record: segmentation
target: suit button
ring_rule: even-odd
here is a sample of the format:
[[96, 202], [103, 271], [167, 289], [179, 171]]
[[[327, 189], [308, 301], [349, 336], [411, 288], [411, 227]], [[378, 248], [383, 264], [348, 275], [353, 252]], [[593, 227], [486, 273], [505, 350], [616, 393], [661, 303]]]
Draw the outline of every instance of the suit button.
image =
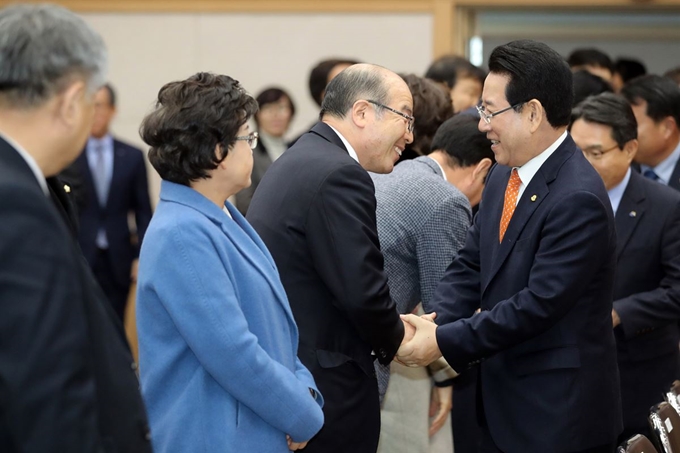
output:
[[132, 362], [131, 364], [131, 368], [134, 372], [135, 371], [138, 369], [138, 366], [136, 362]]
[[383, 359], [387, 357], [387, 355], [384, 349], [381, 348], [379, 351], [380, 355]]

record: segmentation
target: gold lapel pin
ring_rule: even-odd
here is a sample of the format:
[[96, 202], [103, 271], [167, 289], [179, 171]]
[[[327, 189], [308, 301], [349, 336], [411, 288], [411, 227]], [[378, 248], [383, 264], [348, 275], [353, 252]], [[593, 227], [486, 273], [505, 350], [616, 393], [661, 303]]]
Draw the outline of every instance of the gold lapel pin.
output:
[[71, 189], [69, 185], [65, 184], [63, 187], [63, 188], [66, 193], [70, 193], [71, 191]]
[[629, 216], [632, 217], [636, 217], [637, 214], [636, 211], [631, 211], [630, 213], [629, 211]]
[[536, 195], [532, 195], [530, 199], [533, 203], [534, 202], [537, 200], [537, 196]]

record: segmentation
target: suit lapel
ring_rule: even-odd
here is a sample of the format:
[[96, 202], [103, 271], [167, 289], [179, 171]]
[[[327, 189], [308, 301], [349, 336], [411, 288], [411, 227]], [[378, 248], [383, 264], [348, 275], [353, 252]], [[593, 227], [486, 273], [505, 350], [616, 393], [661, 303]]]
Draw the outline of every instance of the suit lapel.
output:
[[677, 190], [680, 190], [680, 160], [678, 160], [674, 169], [668, 185], [673, 188]]
[[114, 187], [121, 187], [117, 180], [121, 178], [122, 176], [125, 164], [125, 152], [114, 139], [113, 146], [113, 165], [107, 196], [107, 200], [106, 205], [108, 206], [112, 197], [115, 196], [114, 191]]
[[625, 190], [615, 216], [615, 220], [617, 235], [617, 260], [625, 248], [640, 220], [645, 211], [644, 202], [646, 196], [644, 188], [640, 180], [642, 176], [632, 171], [628, 185]]
[[494, 213], [490, 217], [493, 221], [490, 229], [493, 241], [491, 266], [483, 291], [497, 274], [512, 250], [530, 218], [551, 192], [549, 186], [557, 177], [560, 168], [567, 159], [573, 155], [576, 148], [569, 134], [563, 142], [551, 156], [546, 160], [533, 177], [523, 193], [517, 205], [504, 236], [502, 243], [498, 243], [500, 224], [504, 201], [505, 189], [510, 176], [511, 168], [505, 167], [503, 173], [499, 176], [502, 187], [499, 194], [491, 207]]
[[87, 150], [83, 148], [83, 151], [76, 160], [76, 164], [82, 179], [83, 186], [84, 190], [87, 195], [89, 202], [89, 197], [92, 197], [93, 202], [98, 206], [97, 196], [92, 173], [91, 173], [87, 156]]

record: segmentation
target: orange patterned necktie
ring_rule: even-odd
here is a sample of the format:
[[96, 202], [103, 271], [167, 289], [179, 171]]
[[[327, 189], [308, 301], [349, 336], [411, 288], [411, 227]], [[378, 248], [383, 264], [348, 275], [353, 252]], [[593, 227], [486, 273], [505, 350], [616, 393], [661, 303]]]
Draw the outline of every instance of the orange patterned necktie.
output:
[[503, 211], [500, 223], [499, 242], [502, 242], [505, 233], [507, 229], [516, 207], [519, 190], [521, 184], [521, 180], [516, 169], [513, 168], [506, 189], [505, 194]]

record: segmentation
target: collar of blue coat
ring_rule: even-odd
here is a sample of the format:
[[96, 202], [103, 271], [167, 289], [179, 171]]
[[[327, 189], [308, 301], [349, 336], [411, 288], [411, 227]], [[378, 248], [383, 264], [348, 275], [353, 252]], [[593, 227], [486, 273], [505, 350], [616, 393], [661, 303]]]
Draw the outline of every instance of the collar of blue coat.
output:
[[262, 273], [273, 289], [291, 319], [293, 318], [287, 297], [279, 276], [277, 268], [272, 256], [259, 236], [239, 211], [229, 201], [225, 205], [232, 219], [213, 202], [195, 190], [187, 186], [163, 180], [161, 184], [160, 198], [162, 201], [181, 204], [193, 209], [202, 214], [221, 228], [227, 239], [239, 250], [240, 254]]

